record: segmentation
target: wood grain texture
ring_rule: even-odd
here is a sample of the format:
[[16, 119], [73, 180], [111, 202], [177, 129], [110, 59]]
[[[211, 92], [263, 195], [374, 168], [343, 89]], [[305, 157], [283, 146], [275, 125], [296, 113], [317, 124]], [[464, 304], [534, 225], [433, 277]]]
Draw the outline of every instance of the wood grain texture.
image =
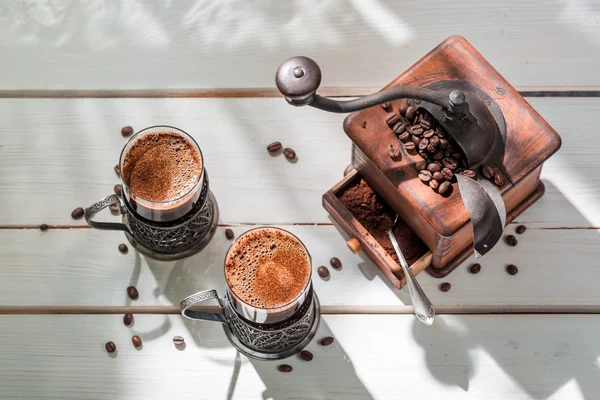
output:
[[[221, 223], [331, 223], [321, 204], [321, 196], [341, 179], [343, 171], [350, 160], [350, 142], [342, 130], [343, 115], [335, 115], [308, 108], [299, 109], [288, 105], [283, 99], [1, 99], [0, 104], [0, 203], [3, 207], [0, 217], [0, 225], [72, 225], [85, 223], [71, 220], [70, 213], [75, 207], [89, 205], [110, 193], [117, 180], [113, 170], [125, 141], [119, 133], [124, 124], [140, 128], [156, 124], [172, 124], [192, 134], [202, 148], [211, 180], [211, 187], [219, 203]], [[600, 196], [600, 177], [597, 173], [600, 150], [600, 139], [595, 133], [600, 106], [600, 99], [531, 99], [531, 104], [563, 136], [563, 148], [546, 163], [542, 176], [546, 183], [546, 195], [517, 221], [552, 227], [600, 227], [600, 211], [596, 205]], [[270, 157], [265, 145], [277, 140], [296, 150], [299, 160], [293, 165], [281, 155]]]
[[4, 32], [0, 37], [0, 48], [4, 57], [0, 58], [0, 88], [7, 89], [156, 89], [274, 87], [274, 71], [282, 61], [293, 55], [309, 55], [322, 65], [324, 75], [323, 86], [379, 87], [403, 71], [451, 33], [466, 36], [513, 85], [546, 86], [574, 86], [599, 85], [597, 48], [600, 42], [599, 13], [593, 2], [566, 2], [555, 0], [542, 3], [517, 1], [487, 2], [475, 6], [469, 1], [454, 3], [452, 8], [440, 0], [423, 5], [386, 0], [370, 1], [316, 0], [298, 3], [269, 0], [254, 4], [194, 0], [164, 1], [148, 0], [116, 2], [105, 0], [90, 2], [56, 1], [52, 2], [4, 0], [0, 20]]
[[[123, 233], [99, 231], [90, 229], [37, 231], [33, 230], [0, 230], [0, 251], [3, 261], [0, 271], [0, 306], [90, 306], [107, 307], [130, 306], [174, 306], [185, 297], [198, 291], [214, 288], [222, 294], [224, 288], [223, 261], [230, 242], [225, 237], [224, 228], [219, 228], [207, 248], [197, 255], [183, 261], [167, 263], [146, 260], [130, 250], [125, 256], [118, 251], [118, 245], [126, 241]], [[449, 312], [471, 307], [491, 307], [497, 311], [533, 309], [537, 306], [554, 306], [557, 311], [562, 306], [571, 311], [576, 307], [599, 307], [600, 278], [596, 260], [600, 257], [600, 230], [582, 229], [560, 230], [530, 228], [522, 235], [518, 235], [518, 247], [509, 247], [503, 241], [478, 262], [482, 265], [481, 273], [473, 276], [467, 269], [475, 261], [472, 257], [445, 279], [436, 279], [423, 272], [416, 277], [433, 303]], [[314, 272], [314, 286], [323, 306], [341, 306], [360, 313], [361, 307], [393, 307], [411, 304], [407, 289], [397, 290], [365, 254], [355, 255], [346, 247], [347, 236], [335, 226], [285, 226], [305, 243], [312, 257], [314, 269], [329, 264], [330, 257], [337, 256], [344, 266], [340, 272], [330, 268], [331, 279], [323, 282]], [[141, 295], [135, 302], [127, 297], [126, 288], [134, 284]], [[504, 271], [507, 264], [516, 264], [520, 272], [512, 277]], [[440, 292], [439, 284], [449, 282], [453, 285], [449, 292]], [[250, 228], [245, 226], [232, 227], [237, 236]], [[505, 233], [514, 233], [515, 224], [510, 224]]]
[[[316, 339], [331, 335], [337, 340], [329, 347], [319, 346], [315, 339], [308, 347], [315, 357], [309, 363], [294, 356], [284, 361], [293, 367], [292, 373], [284, 374], [277, 371], [278, 362], [261, 362], [238, 356], [225, 337], [219, 323], [191, 322], [178, 316], [136, 315], [133, 328], [124, 327], [121, 315], [107, 316], [0, 316], [0, 355], [0, 383], [3, 398], [40, 399], [226, 399], [255, 399], [259, 398], [292, 399], [466, 399], [594, 399], [600, 395], [597, 360], [599, 348], [594, 336], [588, 333], [600, 330], [600, 317], [593, 315], [438, 316], [432, 328], [417, 323], [413, 316], [327, 316], [322, 319]], [[131, 337], [135, 333], [143, 339], [143, 348], [137, 351], [131, 344]], [[187, 345], [182, 349], [175, 348], [171, 339], [176, 335], [183, 336]], [[104, 349], [104, 343], [110, 340], [116, 344], [117, 352], [110, 356]]]

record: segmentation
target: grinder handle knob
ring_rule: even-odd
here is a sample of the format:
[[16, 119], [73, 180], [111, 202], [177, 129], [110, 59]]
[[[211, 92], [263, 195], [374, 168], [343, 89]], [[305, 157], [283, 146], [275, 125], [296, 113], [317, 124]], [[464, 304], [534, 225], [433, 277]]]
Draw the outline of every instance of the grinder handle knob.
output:
[[347, 244], [348, 248], [355, 254], [359, 254], [362, 249], [362, 246], [360, 242], [355, 238], [353, 238], [349, 240], [348, 239]]
[[308, 57], [301, 56], [297, 56], [288, 59], [278, 67], [275, 78], [277, 88], [285, 97], [288, 102], [293, 105], [300, 106], [305, 105], [311, 102], [321, 82], [321, 72], [320, 68], [316, 62]]

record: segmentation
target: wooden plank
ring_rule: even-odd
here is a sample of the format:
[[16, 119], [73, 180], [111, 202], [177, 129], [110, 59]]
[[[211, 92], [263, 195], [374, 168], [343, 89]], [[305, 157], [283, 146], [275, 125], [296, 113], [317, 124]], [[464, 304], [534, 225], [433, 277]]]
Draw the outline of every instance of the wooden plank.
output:
[[[597, 376], [598, 341], [589, 333], [600, 329], [600, 316], [538, 315], [485, 316], [439, 316], [431, 328], [417, 324], [413, 316], [327, 316], [322, 319], [316, 339], [331, 335], [337, 340], [329, 347], [320, 346], [315, 339], [307, 348], [315, 355], [310, 363], [293, 356], [284, 362], [294, 367], [289, 375], [277, 372], [279, 363], [251, 360], [236, 354], [216, 322], [189, 322], [178, 316], [136, 315], [133, 328], [124, 327], [120, 315], [107, 316], [0, 316], [0, 356], [0, 392], [3, 398], [42, 399], [213, 399], [217, 398], [244, 399], [268, 398], [343, 399], [443, 398], [448, 399], [594, 399], [600, 394]], [[174, 335], [182, 335], [186, 341], [185, 349], [176, 349], [171, 340]], [[130, 343], [133, 334], [141, 335], [144, 347], [137, 351]], [[109, 339], [117, 345], [117, 352], [110, 356], [103, 348]]]
[[436, 0], [425, 7], [388, 0], [374, 2], [352, 1], [304, 2], [300, 3], [267, 1], [260, 4], [212, 3], [189, 1], [86, 2], [50, 3], [39, 1], [24, 2], [13, 0], [5, 2], [0, 18], [4, 31], [0, 41], [2, 52], [0, 86], [4, 89], [79, 89], [236, 88], [273, 87], [274, 71], [283, 60], [294, 55], [308, 55], [322, 64], [325, 86], [364, 86], [379, 87], [405, 69], [451, 34], [464, 35], [514, 85], [545, 86], [580, 86], [600, 84], [597, 70], [600, 65], [596, 53], [599, 34], [594, 6], [585, 2], [566, 3], [555, 0], [542, 3], [513, 0], [480, 4], [476, 8], [468, 1], [454, 3], [450, 9], [444, 1]]
[[[202, 146], [211, 180], [211, 187], [219, 203], [222, 223], [331, 223], [321, 204], [321, 196], [339, 181], [350, 158], [350, 142], [342, 130], [343, 115], [331, 114], [312, 109], [291, 107], [281, 99], [1, 99], [0, 104], [0, 202], [3, 206], [0, 225], [38, 225], [42, 223], [65, 225], [85, 224], [71, 219], [70, 213], [76, 206], [87, 206], [112, 192], [112, 187], [118, 181], [112, 169], [125, 142], [119, 133], [122, 126], [130, 124], [136, 128], [157, 124], [173, 124], [191, 133]], [[600, 227], [600, 211], [595, 205], [600, 197], [600, 176], [596, 172], [599, 166], [600, 138], [595, 133], [596, 117], [600, 111], [600, 99], [554, 99], [540, 98], [529, 101], [563, 137], [563, 147], [546, 164], [542, 176], [546, 183], [546, 195], [520, 218], [519, 222], [554, 227]], [[299, 158], [296, 164], [288, 163], [282, 156], [272, 157], [265, 150], [266, 145], [276, 139], [295, 149]]]
[[[216, 288], [222, 295], [224, 287], [223, 259], [230, 242], [225, 237], [223, 228], [219, 228], [209, 246], [196, 256], [182, 261], [169, 263], [147, 260], [131, 250], [125, 256], [117, 250], [119, 243], [126, 241], [122, 233], [88, 229], [39, 231], [35, 230], [0, 230], [0, 252], [3, 260], [0, 272], [0, 306], [98, 306], [103, 307], [138, 306], [176, 306], [184, 297], [201, 290]], [[488, 312], [539, 311], [538, 306], [554, 311], [594, 310], [599, 307], [600, 277], [597, 262], [600, 256], [600, 230], [579, 229], [559, 230], [530, 228], [522, 235], [517, 235], [519, 242], [517, 248], [501, 243], [478, 262], [482, 265], [481, 272], [474, 276], [467, 269], [475, 261], [471, 258], [445, 279], [436, 279], [424, 272], [418, 275], [418, 280], [434, 305], [447, 312], [481, 308]], [[347, 237], [333, 226], [284, 226], [304, 241], [312, 256], [314, 286], [323, 306], [346, 307], [346, 312], [363, 312], [363, 307], [398, 307], [411, 304], [407, 289], [397, 290], [364, 254], [354, 255], [346, 246]], [[315, 272], [320, 265], [327, 265], [334, 255], [344, 263], [341, 271], [330, 269], [332, 279], [323, 282]], [[126, 294], [126, 287], [133, 284], [139, 289], [140, 299], [131, 302]], [[512, 277], [504, 271], [507, 264], [516, 264], [520, 272]], [[438, 287], [443, 282], [451, 282], [450, 292], [441, 292]], [[236, 235], [240, 235], [248, 226], [232, 227]], [[507, 233], [513, 233], [515, 224], [507, 227]]]

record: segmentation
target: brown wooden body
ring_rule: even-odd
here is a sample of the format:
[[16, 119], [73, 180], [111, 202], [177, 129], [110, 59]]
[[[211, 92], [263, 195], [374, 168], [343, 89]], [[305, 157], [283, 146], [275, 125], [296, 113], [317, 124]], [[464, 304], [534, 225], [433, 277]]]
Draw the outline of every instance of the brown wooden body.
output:
[[[355, 145], [352, 164], [368, 182], [410, 226], [432, 251], [432, 265], [436, 268], [443, 267], [472, 245], [473, 239], [472, 226], [455, 182], [451, 195], [442, 197], [420, 182], [414, 164], [423, 159], [417, 154], [406, 151], [385, 122], [386, 111], [381, 107], [373, 107], [349, 115], [344, 122], [344, 129]], [[560, 148], [560, 137], [541, 117], [494, 69], [463, 37], [454, 36], [449, 38], [383, 89], [401, 85], [427, 86], [440, 81], [456, 80], [469, 82], [488, 94], [499, 106], [506, 122], [506, 151], [494, 167], [505, 176], [505, 184], [500, 188], [508, 213], [530, 196], [538, 186], [542, 163]], [[402, 155], [401, 159], [392, 160], [387, 153], [387, 146], [391, 143], [400, 144]], [[398, 103], [391, 103], [394, 110], [398, 111]]]

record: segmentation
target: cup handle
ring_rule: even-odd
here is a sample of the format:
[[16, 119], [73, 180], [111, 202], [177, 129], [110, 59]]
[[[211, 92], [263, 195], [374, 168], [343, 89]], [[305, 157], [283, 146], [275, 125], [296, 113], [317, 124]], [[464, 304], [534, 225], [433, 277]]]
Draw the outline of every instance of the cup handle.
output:
[[[222, 300], [220, 299], [216, 290], [212, 289], [199, 292], [189, 296], [182, 300], [179, 305], [182, 315], [188, 319], [197, 320], [204, 320], [215, 321], [223, 323], [227, 323], [223, 310]], [[190, 310], [191, 307], [198, 304], [211, 299], [216, 299], [219, 304], [219, 312], [205, 311], [198, 311]]]
[[104, 230], [122, 230], [132, 235], [130, 228], [126, 225], [122, 223], [108, 222], [96, 222], [91, 219], [101, 210], [113, 204], [118, 204], [120, 214], [124, 214], [126, 211], [123, 205], [122, 206], [119, 199], [116, 194], [113, 194], [95, 203], [91, 206], [85, 209], [85, 219], [88, 224], [89, 225], [94, 228]]

